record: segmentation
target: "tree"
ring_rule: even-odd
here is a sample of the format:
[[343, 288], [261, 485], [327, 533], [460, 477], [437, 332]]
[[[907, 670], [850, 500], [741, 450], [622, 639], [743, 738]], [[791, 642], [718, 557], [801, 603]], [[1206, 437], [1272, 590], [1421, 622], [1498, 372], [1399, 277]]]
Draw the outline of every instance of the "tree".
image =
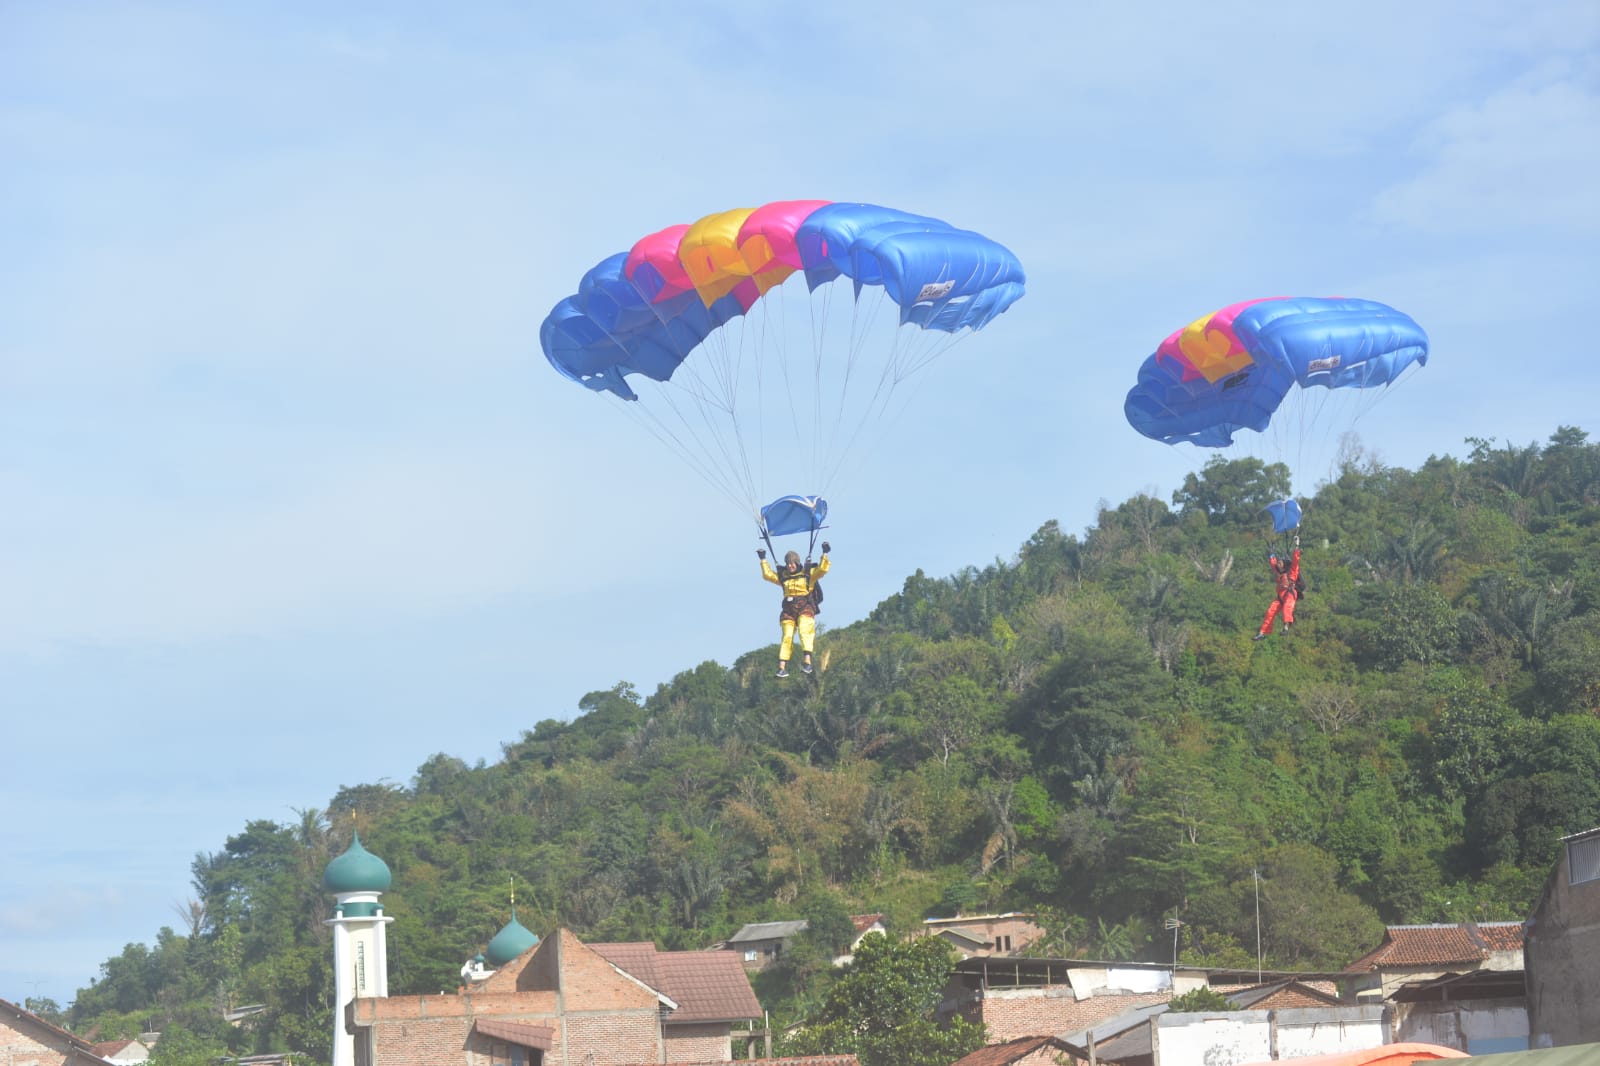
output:
[[1368, 595], [1373, 605], [1372, 613], [1380, 628], [1373, 641], [1378, 664], [1393, 669], [1408, 661], [1427, 663], [1449, 661], [1459, 641], [1455, 614], [1448, 600], [1434, 586], [1415, 584], [1385, 584], [1373, 587]]
[[1191, 1012], [1196, 1013], [1230, 1011], [1240, 1008], [1225, 995], [1207, 986], [1200, 986], [1169, 1001], [1168, 1009], [1173, 1012]]
[[1593, 713], [1600, 712], [1600, 615], [1591, 614], [1568, 620], [1553, 628], [1539, 656], [1538, 671], [1539, 680], [1559, 710]]
[[1278, 846], [1266, 855], [1262, 873], [1262, 924], [1266, 953], [1280, 966], [1293, 968], [1336, 967], [1358, 956], [1381, 936], [1383, 925], [1376, 912], [1337, 885], [1337, 860], [1312, 845], [1292, 842]]
[[208, 1035], [203, 1035], [181, 1026], [164, 1025], [161, 1032], [161, 1038], [152, 1049], [148, 1061], [151, 1066], [210, 1066], [219, 1059], [229, 1057], [229, 1048]]
[[820, 1012], [781, 1045], [782, 1054], [856, 1054], [863, 1066], [944, 1066], [984, 1045], [986, 1027], [954, 1017], [941, 1025], [934, 1013], [955, 962], [950, 946], [937, 937], [926, 936], [907, 941], [872, 933], [863, 939], [846, 974], [830, 988]]
[[1194, 514], [1203, 515], [1209, 524], [1245, 525], [1262, 520], [1262, 512], [1267, 504], [1283, 499], [1289, 493], [1289, 469], [1281, 463], [1267, 465], [1254, 458], [1227, 460], [1219, 455], [1208, 461], [1200, 475], [1188, 474], [1181, 488], [1173, 494], [1173, 500], [1186, 518]]

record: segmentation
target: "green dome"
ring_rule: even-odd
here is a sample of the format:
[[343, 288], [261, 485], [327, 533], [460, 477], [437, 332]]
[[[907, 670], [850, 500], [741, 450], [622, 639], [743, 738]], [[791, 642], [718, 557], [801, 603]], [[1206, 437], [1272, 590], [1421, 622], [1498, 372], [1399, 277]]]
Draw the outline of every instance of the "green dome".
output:
[[349, 848], [329, 864], [324, 874], [324, 887], [328, 892], [338, 893], [370, 891], [375, 892], [389, 888], [392, 878], [391, 871], [383, 860], [364, 849], [356, 833]]
[[513, 911], [511, 920], [488, 944], [486, 950], [487, 959], [492, 966], [498, 968], [515, 959], [539, 943], [539, 937], [518, 922]]

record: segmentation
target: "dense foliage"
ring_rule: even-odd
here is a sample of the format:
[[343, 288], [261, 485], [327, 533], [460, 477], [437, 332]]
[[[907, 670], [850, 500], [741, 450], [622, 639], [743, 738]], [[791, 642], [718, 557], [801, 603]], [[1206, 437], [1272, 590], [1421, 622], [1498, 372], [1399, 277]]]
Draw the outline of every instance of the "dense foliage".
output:
[[[185, 1048], [296, 1049], [327, 1060], [332, 989], [321, 872], [358, 825], [367, 846], [392, 866], [391, 992], [453, 989], [459, 967], [508, 919], [507, 887], [515, 876], [521, 920], [541, 934], [564, 924], [589, 941], [649, 939], [665, 949], [706, 947], [751, 921], [809, 917], [816, 930], [757, 984], [778, 1025], [838, 1023], [841, 915], [880, 911], [897, 931], [958, 910], [1036, 910], [1050, 932], [1037, 953], [1108, 958], [1171, 958], [1165, 919], [1178, 919], [1181, 957], [1196, 964], [1255, 965], [1257, 893], [1264, 963], [1277, 968], [1339, 967], [1378, 943], [1383, 923], [1524, 918], [1565, 833], [1600, 825], [1600, 446], [1563, 427], [1546, 444], [1520, 447], [1473, 439], [1468, 459], [1431, 458], [1416, 472], [1387, 467], [1350, 446], [1337, 476], [1305, 502], [1304, 568], [1310, 587], [1293, 636], [1250, 642], [1270, 595], [1260, 503], [1280, 493], [1288, 471], [1250, 459], [1218, 458], [1187, 478], [1169, 504], [1144, 494], [1107, 508], [1081, 537], [1047, 522], [1010, 559], [936, 580], [918, 572], [862, 621], [824, 634], [814, 678], [775, 680], [767, 645], [727, 667], [702, 662], [645, 698], [625, 683], [587, 695], [573, 721], [540, 720], [488, 766], [437, 753], [405, 785], [352, 785], [290, 826], [257, 821], [193, 864], [195, 898], [179, 931], [162, 929], [153, 947], [130, 945], [70, 1007], [70, 1026], [110, 1039], [150, 1026], [185, 1033]], [[264, 1006], [234, 1027], [221, 1011]]]

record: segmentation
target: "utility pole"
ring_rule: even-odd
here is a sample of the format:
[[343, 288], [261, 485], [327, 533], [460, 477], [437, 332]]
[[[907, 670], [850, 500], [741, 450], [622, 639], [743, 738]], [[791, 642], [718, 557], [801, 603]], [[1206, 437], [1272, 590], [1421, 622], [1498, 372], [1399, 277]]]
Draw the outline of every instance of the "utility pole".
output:
[[1257, 949], [1258, 975], [1258, 985], [1262, 980], [1262, 961], [1261, 938], [1259, 882], [1259, 873], [1257, 868], [1253, 867], [1252, 872], [1255, 890], [1256, 945]]

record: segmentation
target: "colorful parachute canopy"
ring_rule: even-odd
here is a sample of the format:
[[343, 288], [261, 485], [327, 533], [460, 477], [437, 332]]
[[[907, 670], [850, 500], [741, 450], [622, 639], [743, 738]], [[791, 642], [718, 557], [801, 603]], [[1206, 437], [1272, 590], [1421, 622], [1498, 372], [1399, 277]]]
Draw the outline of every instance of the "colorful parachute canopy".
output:
[[1413, 319], [1383, 304], [1362, 299], [1277, 297], [1238, 303], [1203, 317], [1170, 335], [1143, 363], [1124, 404], [1129, 423], [1146, 437], [1172, 444], [1186, 441], [1203, 447], [1228, 447], [1238, 429], [1264, 431], [1292, 386], [1367, 389], [1391, 383], [1408, 367], [1427, 363], [1428, 336]]
[[710, 215], [690, 225], [676, 225], [639, 239], [632, 248], [605, 259], [582, 277], [576, 293], [558, 302], [541, 327], [541, 345], [554, 369], [575, 382], [631, 400], [638, 397], [625, 378], [635, 374], [666, 382], [711, 332], [748, 311], [767, 292], [800, 271], [811, 290], [843, 276], [852, 279], [858, 298], [864, 286], [880, 287], [899, 307], [900, 322], [949, 333], [981, 328], [1023, 295], [1025, 277], [1020, 263], [1010, 251], [990, 239], [934, 219], [873, 205], [819, 201], [786, 201]]
[[1295, 499], [1285, 499], [1268, 505], [1264, 510], [1272, 516], [1275, 532], [1282, 533], [1298, 528], [1301, 520], [1301, 507]]
[[819, 496], [786, 495], [761, 508], [761, 520], [767, 536], [778, 536], [813, 532], [822, 528], [827, 515], [828, 507], [826, 500]]

